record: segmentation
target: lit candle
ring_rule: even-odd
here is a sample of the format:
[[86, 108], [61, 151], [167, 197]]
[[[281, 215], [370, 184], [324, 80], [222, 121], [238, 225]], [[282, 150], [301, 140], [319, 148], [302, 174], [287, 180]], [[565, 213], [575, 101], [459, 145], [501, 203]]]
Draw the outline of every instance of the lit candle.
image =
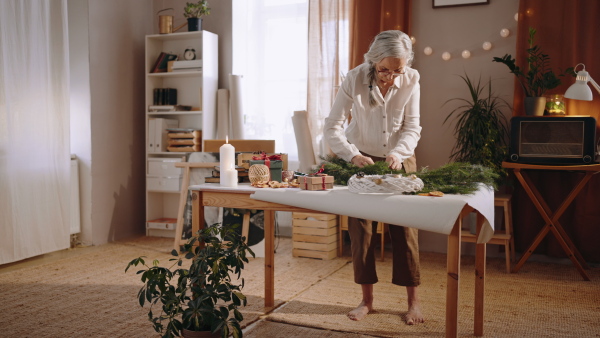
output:
[[220, 185], [228, 187], [237, 187], [238, 179], [238, 174], [235, 168], [235, 149], [232, 145], [228, 143], [228, 139], [226, 136], [226, 143], [220, 147]]

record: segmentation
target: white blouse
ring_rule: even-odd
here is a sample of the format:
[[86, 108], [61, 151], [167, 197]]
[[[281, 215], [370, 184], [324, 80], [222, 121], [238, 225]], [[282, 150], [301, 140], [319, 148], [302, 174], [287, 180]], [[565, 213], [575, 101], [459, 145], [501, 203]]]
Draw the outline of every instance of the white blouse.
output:
[[[377, 107], [370, 107], [369, 102], [368, 64], [363, 64], [349, 71], [338, 92], [328, 118], [325, 119], [324, 136], [332, 151], [341, 158], [349, 162], [355, 156], [360, 154], [359, 150], [369, 155], [383, 157], [394, 154], [401, 162], [412, 156], [419, 140], [421, 131], [419, 106], [420, 96], [419, 74], [417, 70], [406, 67], [406, 73], [395, 78], [394, 83], [388, 90], [384, 99], [378, 87], [374, 84], [372, 89], [376, 99], [383, 104]], [[343, 125], [351, 113], [352, 119], [345, 131]]]

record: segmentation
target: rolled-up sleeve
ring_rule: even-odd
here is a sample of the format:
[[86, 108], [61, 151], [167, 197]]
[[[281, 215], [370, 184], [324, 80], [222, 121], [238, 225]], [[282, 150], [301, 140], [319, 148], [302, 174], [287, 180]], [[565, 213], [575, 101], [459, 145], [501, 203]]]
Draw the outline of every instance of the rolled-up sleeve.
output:
[[404, 120], [401, 128], [399, 132], [399, 138], [394, 147], [389, 154], [394, 155], [403, 161], [408, 158], [414, 155], [414, 152], [420, 138], [422, 128], [420, 125], [420, 111], [419, 107], [420, 103], [420, 86], [418, 82], [418, 76], [417, 74], [416, 83], [413, 85], [410, 97], [405, 106], [404, 113]]
[[330, 147], [333, 153], [346, 161], [350, 162], [353, 157], [360, 154], [358, 148], [354, 145], [348, 142], [343, 126], [349, 115], [352, 107], [353, 101], [352, 91], [354, 86], [349, 75], [342, 84], [337, 94], [333, 105], [329, 115], [325, 120], [324, 129], [324, 136]]

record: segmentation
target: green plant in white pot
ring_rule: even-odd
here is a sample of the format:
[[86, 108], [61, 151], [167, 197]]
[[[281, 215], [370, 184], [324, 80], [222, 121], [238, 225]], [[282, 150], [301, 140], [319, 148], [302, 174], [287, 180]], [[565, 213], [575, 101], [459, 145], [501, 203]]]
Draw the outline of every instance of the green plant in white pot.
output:
[[170, 259], [171, 263], [169, 267], [160, 266], [159, 260], [154, 260], [151, 265], [147, 264], [143, 256], [133, 259], [127, 266], [125, 271], [134, 266], [143, 265], [143, 269], [138, 271], [144, 284], [138, 292], [139, 305], [143, 307], [146, 303], [150, 304], [148, 316], [156, 332], [160, 332], [163, 338], [168, 338], [182, 335], [186, 337], [198, 337], [198, 332], [211, 333], [205, 337], [219, 336], [225, 338], [231, 334], [235, 337], [243, 337], [240, 324], [244, 317], [237, 307], [246, 305], [247, 301], [241, 290], [245, 282], [240, 277], [244, 264], [248, 262], [247, 254], [254, 255], [237, 229], [239, 224], [222, 226], [218, 223], [201, 230], [183, 245], [182, 254], [173, 249], [172, 254], [175, 258]]
[[184, 17], [186, 17], [188, 22], [188, 31], [197, 31], [202, 30], [202, 21], [201, 17], [210, 14], [210, 9], [206, 0], [200, 0], [197, 2], [187, 2], [184, 8]]
[[505, 64], [516, 77], [525, 95], [525, 110], [527, 115], [543, 115], [546, 99], [544, 95], [547, 91], [558, 87], [561, 83], [559, 76], [563, 76], [566, 74], [570, 74], [574, 75], [573, 68], [568, 68], [558, 76], [550, 69], [549, 62], [550, 58], [549, 55], [543, 53], [540, 47], [534, 44], [534, 38], [537, 31], [533, 28], [529, 28], [529, 36], [528, 41], [529, 47], [526, 51], [527, 55], [527, 69], [523, 69], [516, 65], [516, 61], [509, 53], [502, 57], [494, 57], [492, 62], [497, 62]]

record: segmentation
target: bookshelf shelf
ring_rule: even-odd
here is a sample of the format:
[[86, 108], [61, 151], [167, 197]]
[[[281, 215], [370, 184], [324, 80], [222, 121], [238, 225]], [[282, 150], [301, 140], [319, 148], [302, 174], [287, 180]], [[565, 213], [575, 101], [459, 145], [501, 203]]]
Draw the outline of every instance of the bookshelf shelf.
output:
[[[218, 35], [205, 31], [146, 35], [145, 66], [145, 129], [146, 151], [146, 234], [150, 236], [173, 237], [176, 230], [167, 228], [157, 229], [150, 221], [177, 217], [181, 176], [181, 169], [175, 168], [173, 163], [186, 162], [189, 152], [173, 152], [166, 150], [170, 147], [165, 128], [187, 128], [201, 131], [201, 143], [206, 139], [214, 139], [216, 131], [216, 102], [218, 83]], [[161, 53], [174, 54], [182, 61], [184, 51], [188, 48], [195, 49], [197, 59], [202, 60], [202, 70], [152, 73], [152, 71]], [[149, 106], [175, 105], [190, 106], [201, 110], [183, 111], [149, 111]], [[171, 89], [176, 89], [176, 103], [174, 101]], [[165, 89], [156, 92], [158, 88]]]

